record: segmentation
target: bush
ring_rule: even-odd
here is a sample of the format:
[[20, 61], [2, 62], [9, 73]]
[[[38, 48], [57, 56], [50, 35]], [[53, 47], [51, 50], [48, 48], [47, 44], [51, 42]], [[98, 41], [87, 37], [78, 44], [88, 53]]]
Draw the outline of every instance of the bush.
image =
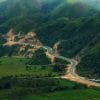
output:
[[32, 58], [28, 63], [30, 65], [43, 65], [50, 64], [51, 63], [50, 59], [46, 56], [45, 51], [42, 49], [37, 50], [33, 55]]

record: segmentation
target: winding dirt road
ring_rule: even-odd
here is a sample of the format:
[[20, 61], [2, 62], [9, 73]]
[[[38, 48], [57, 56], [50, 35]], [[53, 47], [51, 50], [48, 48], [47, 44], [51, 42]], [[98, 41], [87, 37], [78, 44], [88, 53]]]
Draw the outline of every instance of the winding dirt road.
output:
[[76, 82], [77, 83], [79, 83], [87, 86], [100, 87], [100, 83], [98, 83], [91, 81], [90, 80], [80, 76], [76, 73], [76, 67], [78, 64], [78, 62], [76, 60], [67, 58], [59, 55], [57, 55], [53, 52], [52, 48], [51, 48], [47, 46], [43, 46], [44, 50], [45, 48], [49, 54], [55, 56], [57, 58], [64, 60], [68, 62], [70, 62], [70, 63], [66, 69], [66, 75], [62, 76], [61, 77], [61, 78]]

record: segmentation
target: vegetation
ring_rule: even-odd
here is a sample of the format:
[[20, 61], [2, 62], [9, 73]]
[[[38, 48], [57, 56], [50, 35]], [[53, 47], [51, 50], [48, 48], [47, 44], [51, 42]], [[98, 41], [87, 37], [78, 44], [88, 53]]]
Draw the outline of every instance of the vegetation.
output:
[[99, 74], [100, 70], [100, 66], [99, 68], [100, 64], [99, 62], [100, 56], [99, 57], [100, 53], [100, 45], [99, 44], [97, 45], [89, 51], [90, 52], [86, 54], [82, 59], [78, 67], [79, 72], [80, 74], [91, 78], [91, 77], [98, 78], [100, 77], [100, 72]]
[[88, 99], [95, 100], [93, 99], [98, 100], [99, 100], [100, 97], [99, 92], [100, 90], [98, 89], [83, 89], [79, 90], [81, 89], [77, 89], [75, 90], [68, 90], [70, 91], [67, 90], [63, 91], [59, 91], [52, 93], [40, 95], [28, 95], [22, 98], [22, 100], [40, 100], [41, 99], [48, 100], [52, 99], [53, 100], [65, 100], [66, 97], [68, 100], [90, 100]]
[[[46, 77], [57, 76], [63, 74], [64, 74], [64, 66], [60, 65], [60, 66], [55, 65], [57, 64], [48, 64], [40, 65], [42, 64], [38, 65], [28, 65], [28, 62], [31, 60], [27, 58], [16, 57], [16, 56], [14, 57], [1, 57], [0, 60], [0, 77], [13, 76], [29, 75], [30, 76], [32, 75], [34, 77], [42, 76]], [[57, 71], [54, 70], [60, 69], [59, 68], [59, 66], [61, 70]]]
[[[61, 40], [67, 40], [62, 42], [61, 43], [58, 49], [62, 55], [66, 55], [68, 57], [72, 57], [79, 53], [82, 50], [92, 41], [96, 41], [98, 36], [100, 36], [99, 31], [100, 31], [99, 27], [100, 23], [100, 12], [95, 10], [88, 6], [80, 3], [70, 4], [67, 3], [66, 0], [62, 0], [48, 1], [41, 2], [41, 6], [39, 6], [37, 2], [35, 0], [31, 0], [27, 1], [23, 0], [15, 2], [17, 0], [11, 0], [9, 1], [8, 1], [5, 3], [1, 3], [1, 10], [2, 10], [6, 11], [4, 12], [1, 11], [1, 19], [5, 14], [10, 17], [9, 18], [5, 18], [3, 21], [2, 19], [0, 27], [1, 29], [1, 33], [6, 33], [10, 28], [10, 27], [14, 29], [15, 33], [17, 33], [21, 31], [21, 34], [26, 33], [32, 30], [33, 31], [34, 31], [37, 33], [38, 37], [44, 45], [47, 45], [52, 46], [57, 42]], [[9, 9], [7, 9], [6, 4], [7, 3], [8, 6], [10, 6]], [[81, 5], [84, 8], [80, 8]], [[18, 5], [19, 5], [19, 7], [15, 7]], [[37, 7], [35, 6], [36, 4], [37, 6]], [[23, 5], [24, 7], [24, 8], [22, 7]], [[82, 11], [79, 10], [81, 9]], [[73, 12], [75, 13], [70, 13]], [[3, 9], [2, 7], [3, 5]], [[16, 11], [16, 15], [15, 13]], [[52, 38], [52, 42], [51, 40]]]
[[46, 50], [44, 50], [40, 48], [41, 49], [36, 50], [33, 54], [32, 58], [31, 59], [28, 63], [30, 65], [42, 65], [51, 64], [51, 63], [50, 59], [46, 56], [45, 51]]
[[13, 98], [16, 98], [16, 100], [19, 99], [24, 96], [31, 94], [41, 95], [43, 94], [59, 91], [66, 90], [71, 91], [69, 90], [84, 89], [87, 87], [81, 86], [81, 85], [66, 81], [66, 80], [57, 79], [53, 78], [46, 78], [40, 77], [36, 78], [30, 77], [4, 77], [0, 79], [0, 93], [3, 89], [4, 92], [2, 92], [3, 95], [0, 94], [1, 95], [0, 100], [1, 98], [5, 99], [10, 100], [8, 99], [13, 100]]
[[4, 44], [6, 41], [6, 40], [2, 35], [1, 33], [0, 36], [0, 45]]
[[[11, 28], [15, 34], [21, 33], [21, 35], [26, 34], [31, 31], [35, 32], [39, 40], [43, 45], [47, 45], [53, 47], [55, 43], [60, 42], [57, 48], [58, 52], [62, 55], [71, 58], [77, 56], [81, 57], [81, 61], [77, 68], [78, 68], [78, 73], [84, 76], [89, 77], [100, 78], [100, 65], [99, 61], [100, 57], [100, 11], [95, 9], [91, 8], [91, 6], [86, 5], [81, 2], [71, 3], [67, 2], [71, 0], [12, 0], [7, 0], [4, 2], [0, 3], [0, 100], [14, 100], [12, 99], [18, 100], [22, 99], [23, 100], [38, 100], [42, 99], [49, 100], [49, 99], [54, 100], [64, 100], [68, 98], [68, 100], [100, 100], [100, 89], [92, 88], [88, 88], [84, 86], [71, 82], [56, 78], [60, 75], [63, 75], [65, 72], [66, 62], [56, 59], [55, 64], [51, 64], [50, 59], [46, 56], [45, 51], [41, 49], [36, 51], [30, 59], [26, 58], [22, 58], [18, 56], [18, 52], [20, 45], [6, 46], [2, 45], [6, 42], [6, 37], [4, 36]], [[24, 52], [28, 51], [28, 46], [26, 46], [25, 50], [21, 52], [21, 56], [25, 54]], [[16, 36], [15, 41], [19, 40]]]

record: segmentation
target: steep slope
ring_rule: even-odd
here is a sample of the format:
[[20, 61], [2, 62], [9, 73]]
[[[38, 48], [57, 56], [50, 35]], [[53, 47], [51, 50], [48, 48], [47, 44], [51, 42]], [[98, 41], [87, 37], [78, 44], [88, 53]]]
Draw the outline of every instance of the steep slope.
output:
[[61, 43], [58, 48], [61, 53], [64, 54], [71, 56], [76, 55], [74, 54], [79, 54], [79, 52], [85, 48], [86, 48], [91, 44], [96, 44], [95, 40], [96, 41], [98, 41], [100, 43], [99, 39], [100, 35], [99, 31], [100, 33], [99, 25], [100, 27], [100, 19], [96, 17], [92, 18], [91, 18], [80, 20], [82, 21], [81, 24], [77, 23], [78, 21], [75, 22], [80, 26], [76, 27], [77, 28], [73, 30], [72, 33], [69, 34], [71, 34], [68, 38], [67, 40], [66, 37], [65, 37], [67, 35], [64, 35], [62, 36], [66, 38], [63, 39], [67, 41], [65, 41], [61, 42]]
[[91, 8], [86, 5], [85, 5], [82, 3], [77, 3], [77, 2], [74, 4], [70, 4], [64, 0], [48, 0], [50, 1], [42, 0], [27, 0], [29, 1], [23, 0], [8, 0], [5, 2], [0, 3], [0, 31], [1, 33], [5, 33], [11, 28], [12, 28], [17, 32], [21, 31], [26, 33], [30, 31], [31, 30], [36, 30], [42, 26], [47, 25], [56, 20], [57, 19], [58, 21], [58, 19], [63, 17], [67, 17], [71, 19], [75, 18], [86, 17], [97, 14], [97, 12]]
[[[65, 0], [62, 1], [58, 0], [46, 2], [36, 2], [36, 0], [31, 0], [27, 1], [23, 0], [11, 0], [7, 2], [1, 4], [1, 20], [0, 31], [3, 32], [8, 31], [10, 27], [11, 28], [15, 28], [13, 29], [17, 32], [21, 31], [26, 33], [31, 30], [32, 30], [36, 31], [40, 40], [48, 45], [52, 45], [56, 42], [60, 40], [67, 40], [68, 38], [68, 41], [72, 39], [73, 39], [74, 35], [76, 37], [75, 42], [77, 39], [77, 35], [78, 34], [75, 34], [80, 32], [82, 35], [83, 31], [85, 35], [86, 30], [85, 24], [86, 26], [85, 21], [88, 25], [89, 21], [88, 22], [89, 18], [88, 17], [91, 15], [96, 16], [94, 15], [98, 13], [97, 12], [83, 4], [79, 3], [71, 4], [65, 3]], [[74, 21], [71, 19], [68, 18], [77, 18], [78, 16], [79, 18], [78, 20]], [[85, 32], [82, 28], [81, 26], [82, 24], [84, 29], [85, 27]], [[81, 19], [80, 17], [84, 17], [83, 16], [87, 18]], [[92, 27], [91, 28], [87, 31], [91, 31]], [[44, 12], [48, 12], [45, 14], [44, 16]], [[80, 8], [82, 8], [81, 11], [80, 10], [79, 12]], [[52, 43], [51, 40], [50, 40], [52, 37]], [[80, 14], [79, 16], [76, 14]], [[41, 6], [39, 5], [40, 3], [41, 5]], [[100, 22], [99, 19], [98, 22]], [[96, 21], [92, 22], [95, 23], [95, 22]], [[37, 8], [36, 6], [37, 3]], [[50, 16], [49, 18], [47, 17]], [[55, 19], [56, 17], [56, 21]], [[41, 27], [42, 26], [44, 27]], [[70, 38], [71, 37], [73, 38]]]
[[11, 28], [12, 28], [16, 31], [15, 32], [23, 31], [21, 32], [29, 32], [31, 30], [35, 30], [39, 27], [43, 25], [42, 24], [47, 22], [48, 20], [48, 13], [49, 13], [61, 2], [60, 0], [56, 0], [51, 2], [48, 2], [44, 0], [40, 1], [42, 0], [27, 0], [29, 1], [23, 0], [7, 0], [6, 2], [2, 2], [0, 5], [0, 31], [1, 33], [5, 33]]
[[83, 76], [89, 77], [93, 79], [94, 78], [100, 78], [100, 60], [99, 62], [100, 58], [100, 44], [99, 44], [94, 47], [95, 48], [90, 49], [88, 53], [83, 57], [82, 58], [80, 63], [78, 67], [78, 72]]

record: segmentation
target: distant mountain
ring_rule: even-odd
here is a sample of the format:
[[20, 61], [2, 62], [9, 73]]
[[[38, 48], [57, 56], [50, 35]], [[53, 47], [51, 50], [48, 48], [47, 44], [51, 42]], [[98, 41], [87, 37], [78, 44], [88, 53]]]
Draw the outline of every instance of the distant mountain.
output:
[[40, 27], [45, 25], [41, 25], [43, 24], [47, 24], [56, 19], [56, 20], [62, 17], [67, 17], [72, 19], [75, 18], [90, 16], [95, 15], [96, 13], [96, 11], [85, 5], [81, 3], [70, 4], [68, 3], [64, 0], [53, 0], [55, 1], [48, 0], [50, 1], [42, 0], [27, 0], [29, 1], [23, 0], [8, 0], [5, 2], [0, 4], [0, 32], [2, 33], [6, 33], [11, 28], [12, 28], [17, 32], [21, 31], [26, 32], [30, 31], [31, 30], [35, 30]]

